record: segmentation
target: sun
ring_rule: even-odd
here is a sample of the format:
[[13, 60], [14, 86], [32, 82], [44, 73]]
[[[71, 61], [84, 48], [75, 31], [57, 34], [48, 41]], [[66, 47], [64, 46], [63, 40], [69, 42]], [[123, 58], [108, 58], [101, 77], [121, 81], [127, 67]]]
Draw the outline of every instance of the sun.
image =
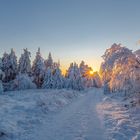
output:
[[92, 70], [88, 72], [90, 73], [88, 74], [93, 75], [94, 72]]

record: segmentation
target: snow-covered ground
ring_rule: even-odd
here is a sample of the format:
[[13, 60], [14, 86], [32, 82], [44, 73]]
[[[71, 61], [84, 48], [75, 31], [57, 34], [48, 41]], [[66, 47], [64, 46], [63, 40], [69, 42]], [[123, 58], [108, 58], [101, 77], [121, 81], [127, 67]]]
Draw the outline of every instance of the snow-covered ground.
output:
[[130, 103], [128, 99], [127, 100], [123, 97], [114, 95], [109, 95], [104, 97], [102, 102], [99, 105], [98, 103], [97, 109], [100, 115], [104, 122], [105, 127], [107, 130], [108, 140], [140, 140], [140, 106], [130, 106]]
[[85, 96], [83, 96], [77, 99], [67, 106], [65, 107], [59, 112], [53, 115], [51, 114], [41, 127], [37, 128], [35, 132], [35, 135], [33, 135], [32, 139], [37, 140], [47, 140], [45, 139], [52, 140], [107, 140], [105, 134], [105, 129], [103, 125], [100, 120], [99, 116], [97, 114], [96, 106], [101, 100], [101, 90], [99, 89], [92, 89], [88, 91], [87, 90]]
[[31, 90], [8, 92], [4, 93], [4, 95], [0, 95], [0, 140], [64, 140], [140, 140], [140, 108], [136, 107], [128, 108], [126, 101], [122, 101], [122, 98], [117, 96], [112, 98], [112, 96], [107, 96], [103, 95], [102, 89], [93, 88], [81, 92], [63, 89], [59, 90]]
[[2, 139], [11, 140], [31, 140], [31, 136], [35, 134], [32, 133], [35, 128], [39, 129], [39, 127], [38, 126], [43, 124], [48, 115], [52, 113], [52, 112], [56, 112], [61, 109], [64, 105], [68, 104], [74, 100], [78, 95], [82, 95], [82, 91], [81, 93], [70, 90], [66, 90], [62, 89], [63, 90], [29, 90], [21, 91], [7, 92], [3, 94], [5, 95], [0, 95], [0, 140]]

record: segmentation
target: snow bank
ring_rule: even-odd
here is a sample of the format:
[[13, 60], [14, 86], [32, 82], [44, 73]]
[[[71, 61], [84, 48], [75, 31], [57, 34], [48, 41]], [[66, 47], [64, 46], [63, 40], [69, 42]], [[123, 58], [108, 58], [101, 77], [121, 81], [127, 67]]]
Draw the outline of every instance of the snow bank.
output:
[[23, 91], [5, 92], [5, 94], [1, 95], [0, 96], [0, 139], [13, 140], [24, 140], [22, 139], [30, 140], [33, 134], [33, 129], [37, 127], [38, 127], [38, 125], [42, 124], [44, 120], [48, 115], [48, 113], [58, 111], [58, 109], [60, 109], [65, 105], [69, 103], [80, 94], [77, 92], [69, 90], [25, 90]]
[[98, 110], [101, 117], [104, 121], [104, 124], [107, 130], [108, 134], [108, 140], [140, 140], [140, 107], [138, 106], [133, 107], [127, 106], [131, 104], [127, 102], [129, 101], [127, 100], [122, 100], [122, 98], [117, 96], [114, 98], [113, 98], [110, 96], [104, 98], [102, 103], [98, 105], [97, 110]]

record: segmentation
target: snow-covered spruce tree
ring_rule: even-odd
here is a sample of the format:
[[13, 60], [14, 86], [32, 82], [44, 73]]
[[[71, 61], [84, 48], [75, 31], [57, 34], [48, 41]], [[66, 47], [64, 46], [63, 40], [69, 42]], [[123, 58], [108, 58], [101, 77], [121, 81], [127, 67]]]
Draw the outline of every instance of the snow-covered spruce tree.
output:
[[4, 93], [3, 92], [3, 87], [2, 80], [0, 80], [0, 94]]
[[36, 84], [39, 89], [42, 85], [44, 80], [45, 70], [45, 66], [44, 61], [42, 57], [40, 52], [40, 48], [38, 48], [38, 50], [36, 54], [35, 60], [33, 62], [32, 71], [34, 79], [34, 81]]
[[45, 73], [44, 84], [43, 82], [42, 88], [52, 89], [53, 87], [53, 76], [52, 69], [49, 67], [48, 67]]
[[64, 79], [62, 75], [61, 71], [59, 67], [57, 67], [53, 72], [53, 86], [51, 86], [55, 89], [59, 89], [63, 88], [64, 80]]
[[3, 80], [4, 82], [8, 82], [9, 80], [9, 75], [10, 77], [9, 72], [9, 66], [10, 68], [9, 60], [9, 56], [6, 52], [3, 54], [2, 61], [2, 70], [3, 70], [5, 74], [5, 78]]
[[81, 61], [80, 66], [79, 65], [80, 72], [83, 78], [84, 77], [89, 77], [89, 72], [93, 69], [87, 65], [87, 63], [86, 65], [84, 61]]
[[81, 61], [79, 68], [82, 78], [84, 86], [88, 88], [89, 87], [93, 87], [94, 86], [93, 82], [93, 78], [90, 74], [90, 70], [91, 72], [92, 70], [93, 69], [86, 64], [85, 63], [84, 61]]
[[84, 89], [84, 86], [82, 77], [79, 69], [77, 64], [76, 63], [72, 64], [74, 63], [71, 63], [69, 68], [66, 74], [66, 80], [68, 83], [66, 85], [68, 89], [80, 90]]
[[46, 61], [45, 59], [45, 63], [46, 69], [49, 68], [53, 68], [53, 60], [50, 52]]
[[25, 50], [24, 48], [24, 53], [22, 54], [19, 60], [19, 65], [18, 70], [19, 68], [19, 73], [26, 74], [30, 75], [31, 73], [31, 59], [30, 61], [31, 54], [28, 50], [27, 47]]
[[36, 86], [33, 82], [32, 78], [30, 77], [31, 73], [31, 63], [30, 59], [31, 55], [29, 51], [26, 49], [24, 49], [24, 53], [21, 56], [19, 60], [19, 64], [18, 68], [19, 72], [15, 79], [10, 83], [8, 90], [19, 90], [28, 89], [32, 89], [36, 88]]
[[[5, 76], [3, 71], [2, 71], [0, 67], [0, 94], [3, 93], [3, 85], [2, 80], [4, 77]], [[1, 58], [0, 60], [1, 62]]]
[[2, 64], [2, 59], [0, 57], [0, 68], [2, 71], [3, 62]]
[[17, 58], [13, 49], [12, 48], [10, 54], [4, 53], [2, 60], [3, 65], [2, 68], [3, 72], [4, 70], [5, 76], [4, 82], [8, 82], [14, 79], [15, 79], [15, 78], [17, 74]]

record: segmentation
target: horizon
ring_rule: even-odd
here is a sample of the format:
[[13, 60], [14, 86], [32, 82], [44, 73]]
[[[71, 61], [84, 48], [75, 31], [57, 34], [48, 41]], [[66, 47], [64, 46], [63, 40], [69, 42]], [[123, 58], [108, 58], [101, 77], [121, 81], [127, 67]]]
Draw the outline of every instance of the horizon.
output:
[[4, 52], [9, 52], [10, 48], [14, 49], [18, 57], [19, 58], [22, 53], [23, 48], [28, 48], [32, 55], [32, 61], [39, 46], [41, 49], [42, 57], [46, 59], [48, 57], [48, 53], [51, 52], [54, 60], [56, 61], [60, 60], [61, 64], [62, 71], [64, 71], [68, 68], [70, 63], [74, 61], [79, 64], [83, 60], [90, 66], [92, 67], [94, 71], [99, 71], [99, 68], [102, 61], [101, 57], [104, 53], [106, 49], [110, 47], [114, 43], [122, 43], [122, 46], [125, 46], [135, 51], [135, 50], [139, 49], [139, 41], [140, 37], [139, 30], [140, 21], [139, 16], [140, 11], [139, 7], [140, 1], [136, 0], [133, 1], [129, 0], [127, 2], [120, 0], [116, 1], [108, 0], [104, 1], [98, 0], [79, 0], [75, 1], [73, 0], [69, 1], [60, 0], [59, 2], [56, 0], [51, 1], [49, 0], [43, 0], [39, 1], [35, 0], [25, 1], [12, 0], [14, 1], [6, 0], [2, 0], [0, 3], [0, 20], [1, 18], [0, 27], [0, 46], [1, 50], [0, 55], [1, 57]]

